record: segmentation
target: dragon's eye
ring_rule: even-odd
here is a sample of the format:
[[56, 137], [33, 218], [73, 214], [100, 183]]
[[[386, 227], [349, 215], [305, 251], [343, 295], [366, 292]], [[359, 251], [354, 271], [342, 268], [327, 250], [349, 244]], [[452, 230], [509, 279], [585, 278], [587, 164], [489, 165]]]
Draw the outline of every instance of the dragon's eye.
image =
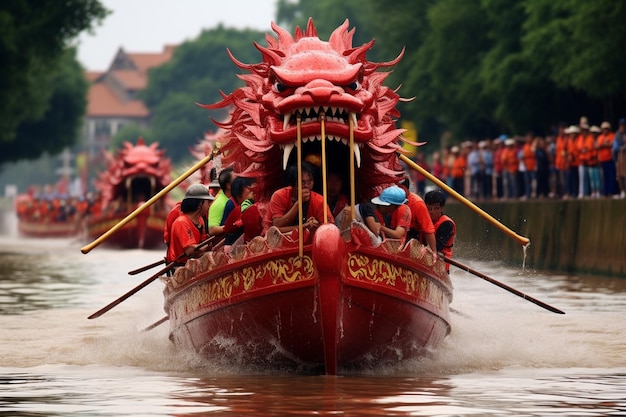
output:
[[355, 81], [350, 84], [346, 86], [346, 88], [351, 90], [356, 91], [360, 88], [360, 83], [356, 81]]
[[275, 82], [274, 85], [274, 87], [275, 91], [280, 93], [286, 91], [287, 89], [287, 87], [283, 84], [279, 82]]

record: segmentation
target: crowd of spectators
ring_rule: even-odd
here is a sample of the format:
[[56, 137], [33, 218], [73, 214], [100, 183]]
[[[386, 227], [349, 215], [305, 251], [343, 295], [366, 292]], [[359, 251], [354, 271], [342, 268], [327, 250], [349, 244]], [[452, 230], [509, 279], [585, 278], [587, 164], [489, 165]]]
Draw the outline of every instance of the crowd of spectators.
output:
[[[561, 124], [555, 134], [543, 137], [529, 132], [522, 136], [512, 136], [502, 135], [498, 138], [464, 142], [458, 146], [448, 146], [442, 153], [434, 152], [429, 164], [421, 151], [414, 161], [460, 194], [475, 201], [547, 198], [577, 199], [590, 198], [626, 198], [626, 118], [619, 119], [617, 130], [613, 130], [610, 122], [604, 121], [599, 125], [590, 126], [586, 117], [581, 117], [580, 122], [574, 125]], [[416, 191], [423, 196], [427, 179], [414, 170], [410, 170], [410, 175]]]

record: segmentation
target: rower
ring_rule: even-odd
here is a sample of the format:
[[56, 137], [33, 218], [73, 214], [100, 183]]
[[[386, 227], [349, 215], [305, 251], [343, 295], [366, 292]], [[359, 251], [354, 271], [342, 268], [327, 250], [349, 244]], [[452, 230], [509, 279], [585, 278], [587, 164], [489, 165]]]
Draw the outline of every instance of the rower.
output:
[[170, 235], [170, 242], [167, 250], [166, 259], [166, 263], [176, 262], [176, 266], [180, 266], [184, 265], [187, 259], [200, 257], [203, 253], [211, 249], [211, 245], [204, 246], [198, 250], [198, 244], [208, 238], [204, 225], [204, 219], [214, 198], [208, 191], [205, 185], [199, 184], [195, 184], [189, 187], [180, 205], [180, 214], [172, 224]]

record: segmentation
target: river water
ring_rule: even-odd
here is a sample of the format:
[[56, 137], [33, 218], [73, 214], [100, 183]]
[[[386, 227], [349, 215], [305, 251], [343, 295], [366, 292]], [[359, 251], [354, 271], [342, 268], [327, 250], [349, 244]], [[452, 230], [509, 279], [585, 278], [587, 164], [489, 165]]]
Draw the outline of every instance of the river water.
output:
[[451, 277], [455, 288], [451, 334], [431, 357], [385, 369], [372, 369], [358, 375], [333, 377], [274, 374], [270, 372], [230, 369], [198, 361], [193, 357], [175, 350], [167, 338], [167, 323], [148, 331], [143, 330], [163, 317], [162, 283], [158, 280], [95, 320], [86, 317], [141, 283], [152, 271], [131, 277], [127, 272], [160, 259], [162, 252], [136, 250], [118, 251], [97, 247], [84, 256], [79, 249], [86, 243], [73, 239], [28, 239], [17, 237], [12, 228], [0, 238], [0, 326], [2, 333], [0, 348], [0, 416], [284, 416], [288, 415], [403, 416], [626, 416], [626, 279], [549, 274], [502, 266], [499, 262], [477, 262], [459, 255], [458, 261], [566, 312], [565, 316], [554, 314], [477, 277], [452, 266]]

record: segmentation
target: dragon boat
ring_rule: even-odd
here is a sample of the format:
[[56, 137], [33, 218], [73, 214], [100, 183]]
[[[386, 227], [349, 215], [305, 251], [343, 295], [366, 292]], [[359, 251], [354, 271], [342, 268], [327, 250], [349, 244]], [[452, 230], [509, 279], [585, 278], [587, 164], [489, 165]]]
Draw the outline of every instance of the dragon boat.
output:
[[19, 234], [25, 237], [48, 238], [65, 238], [77, 236], [80, 232], [80, 222], [76, 221], [37, 221], [33, 219], [19, 219], [17, 225]]
[[17, 228], [20, 235], [25, 237], [48, 238], [64, 238], [76, 236], [80, 233], [81, 229], [83, 213], [80, 208], [82, 201], [76, 198], [61, 195], [39, 196], [32, 195], [31, 193], [17, 195], [15, 202], [15, 211], [17, 219]]
[[[86, 236], [90, 238], [96, 238], [110, 229], [143, 203], [170, 183], [171, 162], [165, 155], [165, 151], [158, 148], [158, 143], [146, 144], [143, 138], [139, 138], [136, 144], [125, 141], [122, 148], [113, 153], [104, 152], [108, 163], [106, 170], [100, 174], [96, 182], [98, 198], [96, 202], [97, 209], [91, 209], [85, 221]], [[127, 249], [131, 248], [150, 249], [163, 247], [163, 232], [167, 215], [173, 206], [172, 202], [167, 198], [157, 202], [111, 235], [107, 243], [111, 247]]]
[[[443, 261], [416, 240], [402, 241], [388, 239], [373, 244], [362, 224], [353, 219], [349, 229], [341, 230], [329, 220], [310, 235], [302, 227], [287, 235], [267, 225], [264, 233], [246, 242], [240, 240], [230, 247], [213, 250], [177, 269], [171, 277], [164, 277], [164, 306], [169, 322], [170, 338], [179, 349], [191, 351], [213, 362], [266, 369], [321, 374], [342, 374], [420, 358], [437, 348], [451, 330], [449, 315], [453, 289]], [[320, 159], [322, 194], [326, 194], [325, 171], [339, 171], [349, 186], [350, 205], [369, 200], [389, 186], [401, 182], [406, 175], [399, 159], [403, 130], [394, 127], [400, 95], [382, 84], [389, 72], [381, 71], [399, 63], [402, 53], [391, 62], [369, 62], [365, 56], [375, 41], [354, 48], [347, 20], [333, 32], [328, 41], [320, 41], [312, 19], [304, 29], [296, 28], [294, 35], [272, 23], [275, 36], [267, 35], [267, 47], [255, 44], [263, 59], [261, 63], [247, 64], [230, 57], [245, 74], [239, 76], [246, 86], [222, 97], [221, 102], [202, 106], [211, 109], [230, 108], [229, 120], [214, 123], [220, 128], [219, 165], [232, 166], [237, 175], [256, 178], [255, 199], [262, 214], [274, 190], [281, 187], [283, 169], [312, 155]]]

